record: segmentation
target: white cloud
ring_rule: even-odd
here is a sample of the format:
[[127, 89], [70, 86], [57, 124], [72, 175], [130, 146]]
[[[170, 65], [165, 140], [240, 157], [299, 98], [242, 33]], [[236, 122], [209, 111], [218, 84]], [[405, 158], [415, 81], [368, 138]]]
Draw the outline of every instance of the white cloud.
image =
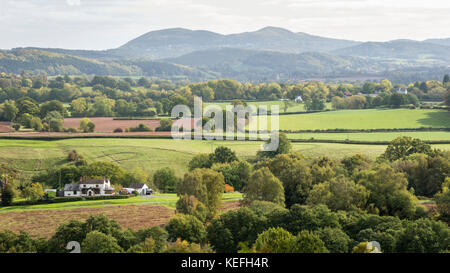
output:
[[81, 0], [67, 0], [67, 4], [70, 6], [80, 6], [81, 4]]

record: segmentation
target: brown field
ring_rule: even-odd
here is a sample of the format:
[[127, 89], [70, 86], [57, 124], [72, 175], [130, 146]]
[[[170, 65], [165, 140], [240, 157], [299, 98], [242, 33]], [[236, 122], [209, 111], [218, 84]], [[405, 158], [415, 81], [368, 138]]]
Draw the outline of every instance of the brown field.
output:
[[[89, 118], [92, 122], [96, 124], [95, 131], [98, 132], [113, 132], [116, 128], [120, 128], [124, 130], [131, 127], [135, 127], [142, 123], [146, 125], [154, 130], [160, 124], [159, 120], [115, 120], [111, 117], [93, 117]], [[81, 118], [66, 118], [64, 121], [64, 128], [78, 128], [80, 123]]]
[[13, 131], [14, 131], [10, 126], [10, 122], [0, 122], [0, 132]]
[[112, 206], [89, 208], [82, 208], [62, 210], [43, 210], [1, 213], [0, 218], [0, 229], [8, 229], [17, 232], [21, 230], [28, 232], [31, 236], [35, 237], [50, 238], [54, 233], [59, 225], [67, 222], [73, 219], [84, 221], [91, 215], [103, 214], [109, 218], [116, 220], [124, 229], [130, 228], [134, 230], [137, 230], [154, 226], [161, 226], [167, 224], [170, 218], [175, 214], [174, 210], [161, 206], [137, 205], [123, 205], [121, 206]]
[[55, 132], [38, 132], [30, 131], [28, 132], [18, 132], [4, 133], [0, 133], [0, 137], [4, 136], [6, 137], [41, 138], [49, 138], [53, 137], [58, 138], [68, 138], [89, 136], [92, 137], [97, 137], [95, 136], [103, 137], [107, 136], [108, 137], [132, 136], [146, 137], [146, 136], [150, 137], [155, 136], [171, 136], [171, 132], [129, 132], [117, 133], [107, 132], [85, 133], [77, 133]]
[[[6, 212], [0, 214], [0, 230], [10, 230], [16, 232], [25, 231], [35, 238], [49, 238], [53, 235], [60, 224], [65, 223], [73, 219], [81, 221], [85, 220], [91, 215], [103, 214], [109, 218], [117, 221], [123, 229], [130, 229], [137, 230], [154, 226], [162, 226], [167, 224], [171, 217], [175, 215], [175, 210], [163, 206], [143, 205], [122, 205], [118, 206], [110, 206], [90, 208], [65, 209], [45, 210], [39, 210], [15, 212]], [[238, 209], [240, 205], [239, 201], [223, 202], [222, 212]]]

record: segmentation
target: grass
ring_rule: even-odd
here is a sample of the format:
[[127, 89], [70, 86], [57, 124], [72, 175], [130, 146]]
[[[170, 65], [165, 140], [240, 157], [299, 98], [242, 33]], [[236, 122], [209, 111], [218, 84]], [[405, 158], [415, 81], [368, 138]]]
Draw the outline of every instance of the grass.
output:
[[433, 131], [429, 132], [385, 132], [363, 133], [299, 133], [287, 134], [289, 139], [312, 139], [310, 138], [321, 140], [342, 140], [365, 141], [390, 141], [398, 137], [403, 136], [408, 136], [414, 138], [418, 138], [422, 140], [428, 141], [432, 141], [445, 140], [450, 141], [450, 132], [440, 131]]
[[[67, 153], [74, 149], [87, 158], [88, 162], [103, 161], [113, 162], [126, 169], [131, 171], [137, 168], [141, 168], [151, 173], [163, 167], [170, 167], [175, 170], [177, 176], [182, 177], [187, 171], [187, 164], [193, 156], [199, 153], [208, 153], [213, 152], [215, 148], [222, 145], [230, 148], [236, 152], [239, 157], [244, 158], [254, 157], [259, 149], [262, 142], [256, 141], [204, 141], [161, 139], [116, 139], [112, 138], [98, 139], [71, 139], [50, 141], [26, 140], [14, 140], [0, 139], [0, 163], [20, 171], [27, 177], [52, 167], [67, 163]], [[381, 145], [334, 144], [327, 143], [292, 143], [292, 149], [306, 156], [314, 157], [324, 155], [334, 158], [341, 158], [347, 155], [358, 153], [365, 153], [369, 158], [374, 158], [384, 152], [385, 146]], [[432, 145], [436, 148], [450, 150], [450, 145]]]
[[[110, 206], [114, 206], [138, 204], [155, 205], [163, 206], [168, 208], [175, 209], [178, 198], [175, 194], [156, 194], [149, 198], [135, 197], [131, 197], [127, 199], [91, 200], [93, 201], [79, 201], [60, 203], [46, 204], [26, 206], [22, 206], [0, 207], [0, 213], [9, 212], [17, 212], [33, 210], [56, 210], [67, 209], [90, 208]], [[237, 201], [242, 199], [242, 194], [238, 192], [232, 193], [224, 193], [222, 200], [225, 202]]]
[[436, 110], [420, 109], [416, 110], [404, 109], [367, 109], [363, 110], [347, 110], [324, 112], [303, 114], [291, 115], [279, 115], [280, 130], [304, 130], [327, 129], [364, 129], [399, 128], [416, 128], [425, 127], [442, 128], [449, 127], [450, 123], [450, 114], [444, 110]]

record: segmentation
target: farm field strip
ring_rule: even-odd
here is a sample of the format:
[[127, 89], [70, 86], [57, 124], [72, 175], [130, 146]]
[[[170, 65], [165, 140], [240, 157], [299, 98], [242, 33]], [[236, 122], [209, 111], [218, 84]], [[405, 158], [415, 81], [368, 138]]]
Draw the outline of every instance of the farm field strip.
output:
[[[25, 172], [30, 176], [39, 172], [67, 162], [67, 152], [75, 149], [90, 162], [101, 161], [111, 161], [130, 171], [139, 168], [152, 173], [158, 169], [169, 166], [174, 169], [177, 176], [182, 177], [187, 171], [187, 164], [194, 155], [200, 153], [211, 153], [219, 146], [226, 146], [235, 151], [239, 157], [248, 158], [255, 156], [263, 142], [259, 141], [204, 141], [161, 139], [138, 139], [94, 138], [92, 139], [70, 139], [49, 141], [37, 140], [12, 140], [0, 139], [0, 164], [6, 165]], [[323, 156], [324, 155], [338, 159], [350, 154], [363, 153], [373, 159], [385, 151], [386, 145], [341, 144], [333, 143], [292, 143], [292, 150], [309, 157]], [[431, 145], [438, 149], [450, 150], [450, 145], [446, 144]]]
[[[108, 207], [109, 206], [140, 205], [155, 205], [167, 207], [167, 208], [174, 209], [178, 198], [175, 194], [156, 194], [153, 196], [148, 198], [136, 197], [131, 197], [127, 199], [91, 200], [93, 201], [78, 201], [61, 203], [45, 204], [26, 206], [13, 206], [4, 208], [0, 206], [0, 214], [10, 212], [14, 212], [38, 210], [63, 210], [81, 208]], [[224, 193], [222, 200], [224, 202], [232, 202], [242, 200], [242, 194], [238, 192], [233, 193]]]
[[403, 109], [367, 109], [363, 110], [347, 110], [324, 112], [303, 114], [285, 115], [279, 115], [280, 130], [290, 130], [345, 129], [382, 129], [405, 128], [419, 128], [423, 127], [446, 128], [450, 127], [450, 114], [444, 110], [429, 110], [419, 109], [415, 110]]

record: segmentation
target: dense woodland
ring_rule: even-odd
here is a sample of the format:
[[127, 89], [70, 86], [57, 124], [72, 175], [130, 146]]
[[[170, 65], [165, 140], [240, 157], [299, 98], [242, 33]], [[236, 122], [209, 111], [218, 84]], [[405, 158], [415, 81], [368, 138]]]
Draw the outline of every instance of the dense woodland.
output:
[[[26, 233], [0, 232], [0, 252], [64, 252], [68, 241], [80, 241], [84, 252], [147, 252], [182, 252], [323, 253], [367, 252], [366, 246], [368, 241], [378, 241], [385, 253], [400, 252], [448, 252], [450, 248], [449, 210], [450, 190], [450, 153], [436, 150], [419, 140], [403, 137], [394, 140], [380, 157], [373, 161], [359, 154], [336, 160], [325, 157], [307, 158], [291, 151], [291, 146], [285, 135], [280, 134], [280, 146], [275, 152], [259, 152], [252, 160], [246, 161], [237, 157], [233, 151], [225, 147], [218, 147], [213, 153], [196, 155], [189, 163], [189, 172], [181, 179], [177, 178], [169, 167], [159, 170], [152, 176], [141, 171], [128, 172], [111, 163], [99, 162], [89, 163], [74, 151], [67, 156], [72, 160], [69, 165], [51, 170], [34, 177], [31, 183], [10, 183], [2, 192], [2, 204], [6, 205], [19, 195], [32, 199], [43, 195], [42, 184], [51, 187], [61, 187], [66, 183], [72, 183], [85, 175], [111, 178], [117, 190], [135, 181], [144, 181], [163, 192], [176, 192], [179, 197], [176, 207], [177, 215], [163, 228], [157, 227], [136, 231], [122, 229], [117, 223], [102, 216], [93, 216], [85, 222], [73, 221], [61, 225], [49, 240], [32, 238]], [[219, 214], [222, 193], [231, 188], [243, 192], [242, 208]], [[432, 197], [436, 200], [437, 206], [429, 211], [419, 204], [418, 200]], [[14, 181], [14, 172], [9, 172], [10, 181]]]

